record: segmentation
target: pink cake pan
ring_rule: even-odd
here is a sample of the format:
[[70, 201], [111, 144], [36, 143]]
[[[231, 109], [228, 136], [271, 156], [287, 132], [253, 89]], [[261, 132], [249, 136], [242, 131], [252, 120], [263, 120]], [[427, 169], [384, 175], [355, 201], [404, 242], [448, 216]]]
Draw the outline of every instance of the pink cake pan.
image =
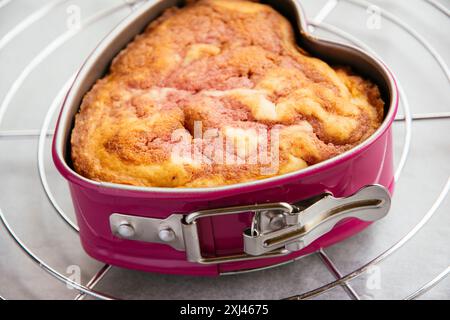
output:
[[216, 275], [257, 270], [285, 263], [341, 241], [361, 231], [371, 223], [384, 217], [389, 211], [394, 182], [391, 126], [396, 114], [398, 105], [398, 92], [394, 78], [385, 65], [376, 57], [355, 47], [318, 38], [309, 34], [304, 13], [296, 0], [261, 1], [272, 6], [290, 20], [297, 32], [297, 43], [312, 55], [332, 64], [349, 65], [357, 72], [375, 82], [380, 89], [385, 105], [385, 118], [378, 130], [360, 145], [331, 159], [295, 172], [256, 181], [212, 188], [164, 188], [140, 187], [93, 181], [75, 173], [70, 160], [70, 137], [75, 117], [84, 95], [98, 79], [105, 75], [113, 58], [138, 34], [167, 8], [184, 5], [184, 1], [161, 0], [145, 2], [115, 28], [98, 46], [83, 65], [64, 101], [57, 125], [52, 148], [53, 160], [58, 170], [68, 181], [79, 227], [82, 246], [89, 255], [96, 259], [112, 265], [151, 272], [191, 275]]

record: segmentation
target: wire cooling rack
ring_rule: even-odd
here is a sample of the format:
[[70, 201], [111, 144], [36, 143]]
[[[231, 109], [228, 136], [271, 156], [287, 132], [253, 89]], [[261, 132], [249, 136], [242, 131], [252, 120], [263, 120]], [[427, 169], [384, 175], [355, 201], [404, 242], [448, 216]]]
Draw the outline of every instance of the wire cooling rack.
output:
[[[71, 27], [58, 34], [49, 31], [48, 44], [34, 53], [12, 80], [6, 81], [1, 72], [0, 88], [5, 88], [0, 106], [0, 142], [6, 145], [0, 145], [0, 156], [7, 158], [9, 142], [27, 145], [30, 141], [37, 141], [37, 171], [40, 185], [57, 216], [65, 222], [65, 231], [56, 236], [74, 238], [70, 231], [78, 232], [78, 228], [73, 219], [73, 214], [64, 203], [68, 197], [67, 191], [51, 185], [54, 178], [49, 157], [49, 142], [53, 134], [53, 125], [62, 100], [75, 75], [70, 73], [62, 87], [45, 102], [48, 107], [43, 109], [44, 117], [39, 129], [30, 129], [25, 125], [37, 123], [34, 119], [17, 117], [17, 126], [8, 124], [8, 115], [18, 103], [16, 99], [23, 96], [30, 81], [37, 69], [46, 64], [54, 52], [70, 45], [71, 41], [81, 33], [113, 16], [123, 17], [143, 1], [100, 1], [99, 8], [92, 8], [92, 14], [77, 25], [77, 9], [83, 5], [83, 1], [52, 0], [54, 1], [41, 1], [40, 7], [31, 12], [17, 23], [11, 25], [7, 31], [1, 34], [0, 43], [0, 54], [6, 52], [12, 55], [22, 51], [13, 45], [16, 40], [24, 37], [42, 21], [48, 19], [57, 11], [64, 10], [74, 18]], [[392, 235], [363, 259], [347, 267], [346, 262], [366, 249], [362, 246], [357, 247], [354, 253], [347, 252], [356, 248], [358, 239], [349, 239], [330, 248], [321, 250], [294, 263], [313, 270], [320, 264], [328, 270], [328, 276], [318, 274], [326, 280], [309, 283], [307, 290], [301, 285], [296, 287], [296, 281], [288, 285], [292, 288], [279, 298], [299, 299], [320, 298], [347, 298], [354, 299], [377, 298], [398, 298], [397, 291], [406, 299], [415, 299], [424, 295], [440, 283], [445, 286], [439, 291], [444, 293], [443, 298], [450, 298], [450, 286], [443, 281], [450, 272], [450, 254], [448, 250], [439, 253], [439, 267], [432, 268], [434, 273], [424, 282], [418, 283], [413, 281], [418, 273], [410, 275], [398, 269], [406, 268], [400, 264], [390, 274], [403, 273], [414, 282], [406, 295], [397, 287], [391, 288], [381, 295], [368, 295], [367, 284], [374, 279], [378, 279], [375, 272], [388, 258], [400, 255], [399, 250], [405, 246], [412, 256], [418, 254], [417, 261], [421, 260], [420, 255], [407, 245], [419, 237], [421, 242], [424, 236], [420, 234], [437, 212], [448, 211], [447, 195], [450, 188], [448, 165], [438, 169], [442, 177], [440, 191], [432, 195], [433, 201], [426, 204], [426, 209], [413, 216], [418, 219], [400, 230], [405, 233]], [[74, 299], [94, 298], [103, 299], [132, 298], [154, 298], [162, 297], [163, 293], [175, 289], [170, 284], [166, 290], [161, 283], [186, 281], [186, 278], [144, 274], [90, 262], [88, 257], [82, 256], [80, 264], [89, 264], [90, 275], [86, 281], [82, 282], [68, 275], [66, 270], [52, 266], [52, 262], [58, 265], [58, 257], [65, 257], [68, 253], [57, 245], [50, 256], [44, 257], [39, 246], [34, 245], [35, 237], [43, 230], [30, 226], [26, 226], [26, 235], [23, 228], [27, 222], [2, 209], [3, 205], [0, 198], [0, 220], [15, 245], [43, 271], [62, 283], [61, 290], [65, 290], [64, 285], [75, 290]], [[351, 28], [337, 27], [342, 25], [342, 18], [337, 12], [340, 6], [357, 13], [357, 17], [367, 19], [366, 27], [370, 29], [381, 29], [376, 23], [387, 22], [396, 26], [397, 31], [412, 38], [416, 45], [425, 51], [434, 66], [429, 68], [441, 74], [433, 73], [441, 85], [448, 90], [450, 76], [444, 53], [429, 42], [428, 37], [403, 18], [404, 12], [397, 13], [398, 9], [382, 1], [371, 2], [360, 0], [332, 0], [330, 1], [315, 1], [316, 15], [308, 22], [312, 32], [316, 32], [357, 45], [383, 59], [398, 55], [402, 49], [401, 44], [385, 52], [375, 49], [370, 42], [374, 37], [361, 36], [359, 31]], [[403, 175], [406, 163], [412, 158], [411, 149], [414, 123], [424, 122], [425, 130], [420, 130], [430, 133], [441, 130], [444, 137], [444, 146], [443, 155], [448, 157], [444, 160], [450, 163], [450, 149], [446, 150], [445, 135], [449, 133], [450, 116], [448, 94], [443, 92], [444, 102], [442, 108], [413, 112], [409, 97], [416, 98], [417, 92], [411, 92], [411, 85], [403, 85], [410, 78], [402, 75], [397, 76], [400, 94], [401, 110], [394, 125], [396, 149], [397, 153], [395, 178], [398, 182]], [[158, 282], [160, 286], [152, 289], [157, 293], [149, 296], [130, 293], [118, 297], [107, 288], [115, 280], [107, 278], [114, 271], [127, 281], [128, 277], [140, 279], [149, 278]], [[426, 10], [434, 10], [434, 15], [446, 19], [450, 17], [448, 3], [429, 0], [418, 1], [418, 6], [428, 6]], [[230, 288], [228, 294], [233, 294], [238, 285], [248, 286], [261, 278], [243, 278], [247, 275], [230, 276], [237, 284], [235, 289]], [[448, 243], [450, 229], [436, 227], [440, 230], [427, 230], [432, 234], [440, 233], [439, 242], [434, 246], [442, 246]], [[399, 203], [390, 215], [395, 215], [404, 220], [410, 218], [408, 213], [400, 209], [407, 207], [404, 203]], [[0, 15], [18, 2], [27, 3], [20, 0], [0, 0]], [[283, 274], [297, 270], [280, 267], [270, 271], [273, 277], [283, 279]], [[369, 241], [378, 243], [375, 234], [384, 230], [380, 230], [364, 232], [356, 237], [363, 239], [375, 237]], [[5, 284], [7, 280], [0, 278], [0, 293], [7, 298], [19, 298], [23, 296], [6, 296], [3, 291], [9, 291]], [[27, 192], [16, 193], [17, 199], [11, 202], [33, 202], [27, 196]], [[249, 290], [262, 290], [261, 294], [247, 297], [266, 298], [273, 297], [256, 286]], [[408, 193], [408, 184], [398, 184], [396, 193]], [[436, 90], [427, 86], [435, 86], [425, 81], [423, 92], [431, 94]], [[49, 210], [38, 207], [32, 212], [39, 217]], [[439, 219], [439, 224], [448, 226], [450, 220], [445, 217]], [[200, 288], [205, 283], [189, 278], [195, 288], [197, 281]], [[410, 203], [421, 203], [421, 198], [410, 198]], [[422, 183], [418, 177], [411, 177], [414, 184]], [[306, 272], [302, 277], [314, 277], [314, 272]], [[52, 230], [52, 226], [60, 221], [51, 221], [52, 225], [44, 230]], [[34, 281], [25, 274], [18, 273], [21, 277]], [[11, 282], [20, 286], [21, 278]], [[0, 246], [9, 240], [0, 238]], [[389, 64], [396, 75], [396, 65]], [[274, 282], [282, 288], [288, 284]], [[334, 18], [338, 23], [324, 22]], [[32, 104], [34, 97], [28, 97], [27, 101]], [[10, 267], [0, 263], [0, 269]], [[1, 188], [8, 188], [7, 180]], [[434, 264], [432, 257], [426, 264]], [[104, 32], [108, 30], [109, 26], [100, 30]], [[226, 298], [218, 294], [214, 298]], [[212, 295], [206, 295], [199, 298], [208, 298]], [[10, 169], [3, 166], [5, 173]], [[0, 29], [5, 27], [0, 22]], [[35, 298], [40, 298], [39, 291]], [[391, 38], [395, 35], [384, 35]], [[386, 282], [380, 278], [381, 283]]]

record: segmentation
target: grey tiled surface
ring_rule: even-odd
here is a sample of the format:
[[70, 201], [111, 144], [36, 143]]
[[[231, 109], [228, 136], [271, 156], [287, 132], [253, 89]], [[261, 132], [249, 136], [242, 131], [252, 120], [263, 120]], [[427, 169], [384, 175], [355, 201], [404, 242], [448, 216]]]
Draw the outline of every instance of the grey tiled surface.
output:
[[[450, 175], [450, 119], [441, 120], [417, 121], [413, 123], [411, 150], [405, 167], [397, 184], [391, 212], [388, 217], [354, 237], [327, 249], [327, 253], [342, 273], [346, 274], [363, 265], [393, 245], [418, 223], [434, 203]], [[37, 138], [0, 139], [0, 208], [17, 234], [31, 250], [58, 271], [67, 276], [68, 267], [78, 265], [82, 272], [82, 283], [86, 283], [102, 265], [88, 257], [81, 249], [77, 236], [59, 217], [45, 196], [37, 170]], [[97, 286], [97, 290], [122, 298], [137, 299], [211, 298], [226, 299], [264, 298], [275, 299], [307, 291], [330, 282], [334, 279], [316, 254], [282, 267], [255, 273], [217, 278], [200, 278], [167, 276], [113, 268]], [[413, 113], [450, 111], [450, 94], [447, 80], [431, 56], [416, 40], [384, 18], [380, 30], [366, 29], [367, 14], [365, 9], [340, 1], [324, 22], [338, 27], [361, 39], [381, 56], [393, 70], [406, 92]], [[374, 269], [349, 283], [362, 299], [402, 298], [421, 287], [450, 265], [450, 250], [448, 245], [450, 236], [450, 200], [448, 196], [427, 224], [406, 244]], [[31, 72], [12, 99], [0, 127], [0, 131], [40, 129], [46, 113], [57, 92], [95, 45], [130, 9], [124, 8], [87, 28], [57, 49]], [[66, 31], [67, 7], [71, 4], [79, 4], [83, 19], [122, 2], [118, 0], [73, 0], [62, 3], [0, 50], [0, 101], [4, 99], [13, 82], [32, 59], [58, 36]], [[72, 299], [77, 294], [44, 272], [22, 253], [1, 226], [0, 231], [0, 295], [8, 299]], [[405, 20], [426, 38], [442, 56], [446, 63], [450, 63], [450, 41], [444, 32], [450, 28], [449, 18], [422, 0], [373, 1]], [[14, 0], [0, 10], [0, 38], [31, 13], [52, 1], [46, 0]], [[60, 207], [73, 219], [73, 212], [66, 184], [53, 167], [49, 152], [50, 139], [46, 140], [45, 164], [50, 187]], [[450, 299], [450, 283], [448, 277], [421, 298]], [[394, 128], [396, 164], [399, 160], [404, 143], [406, 125], [402, 122], [395, 122]], [[327, 1], [303, 0], [309, 18], [314, 17]], [[349, 299], [340, 286], [315, 299]], [[320, 29], [315, 31], [331, 38], [339, 38]], [[449, 7], [448, 1], [441, 1]]]

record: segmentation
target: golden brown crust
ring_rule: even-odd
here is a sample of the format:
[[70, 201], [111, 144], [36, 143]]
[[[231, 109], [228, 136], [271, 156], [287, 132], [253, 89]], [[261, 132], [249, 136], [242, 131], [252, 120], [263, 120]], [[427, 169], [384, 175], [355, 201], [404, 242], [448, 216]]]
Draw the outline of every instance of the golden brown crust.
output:
[[[379, 127], [383, 118], [383, 104], [377, 87], [343, 67], [331, 67], [324, 62], [309, 56], [296, 46], [292, 28], [285, 18], [268, 6], [248, 1], [202, 0], [181, 9], [169, 9], [121, 52], [114, 60], [109, 74], [97, 82], [84, 99], [76, 119], [72, 135], [72, 159], [77, 172], [94, 180], [142, 186], [171, 187], [208, 187], [254, 180], [297, 170], [337, 155], [361, 143]], [[261, 144], [274, 153], [259, 153], [253, 159], [254, 150], [262, 151]]]

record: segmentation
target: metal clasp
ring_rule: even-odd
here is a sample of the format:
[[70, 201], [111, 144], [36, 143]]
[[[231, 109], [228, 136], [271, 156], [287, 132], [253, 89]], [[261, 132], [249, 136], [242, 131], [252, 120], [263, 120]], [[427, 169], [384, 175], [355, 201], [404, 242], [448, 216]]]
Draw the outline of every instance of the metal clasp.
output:
[[259, 204], [244, 206], [240, 206], [217, 209], [212, 209], [194, 212], [186, 216], [182, 223], [182, 227], [187, 257], [188, 261], [204, 264], [215, 264], [229, 262], [233, 262], [258, 259], [281, 256], [288, 254], [290, 252], [283, 248], [278, 250], [276, 249], [269, 252], [262, 253], [261, 255], [255, 256], [245, 253], [240, 254], [216, 257], [204, 257], [201, 251], [199, 238], [198, 237], [197, 220], [203, 218], [224, 215], [236, 214], [248, 212], [253, 212], [256, 214], [267, 211], [274, 212], [279, 212], [283, 214], [291, 214], [295, 209], [292, 205], [282, 202], [277, 203]]
[[328, 193], [293, 204], [294, 211], [277, 217], [278, 220], [276, 224], [270, 222], [274, 215], [269, 212], [264, 215], [255, 215], [255, 219], [260, 219], [252, 224], [257, 226], [256, 230], [248, 229], [244, 231], [244, 252], [253, 256], [259, 256], [277, 249], [283, 248], [291, 252], [301, 250], [333, 229], [336, 224], [348, 218], [355, 218], [365, 221], [373, 221], [381, 219], [388, 213], [391, 203], [390, 194], [382, 185], [371, 185], [363, 188], [351, 196], [344, 198], [337, 198]]
[[[114, 235], [124, 239], [167, 244], [178, 250], [185, 251], [188, 261], [204, 264], [213, 264], [242, 261], [282, 256], [302, 249], [330, 231], [338, 223], [349, 218], [355, 218], [365, 221], [374, 221], [382, 218], [388, 213], [391, 202], [390, 195], [387, 189], [379, 185], [371, 185], [363, 188], [353, 195], [345, 198], [337, 198], [328, 192], [315, 197], [292, 204], [282, 202], [203, 210], [191, 213], [185, 216], [178, 214], [174, 214], [165, 219], [161, 219], [133, 216], [115, 213], [110, 218], [111, 229]], [[201, 251], [197, 223], [198, 219], [226, 215], [236, 214], [254, 212], [253, 224], [243, 232], [244, 252], [239, 254], [215, 257], [204, 257]]]

